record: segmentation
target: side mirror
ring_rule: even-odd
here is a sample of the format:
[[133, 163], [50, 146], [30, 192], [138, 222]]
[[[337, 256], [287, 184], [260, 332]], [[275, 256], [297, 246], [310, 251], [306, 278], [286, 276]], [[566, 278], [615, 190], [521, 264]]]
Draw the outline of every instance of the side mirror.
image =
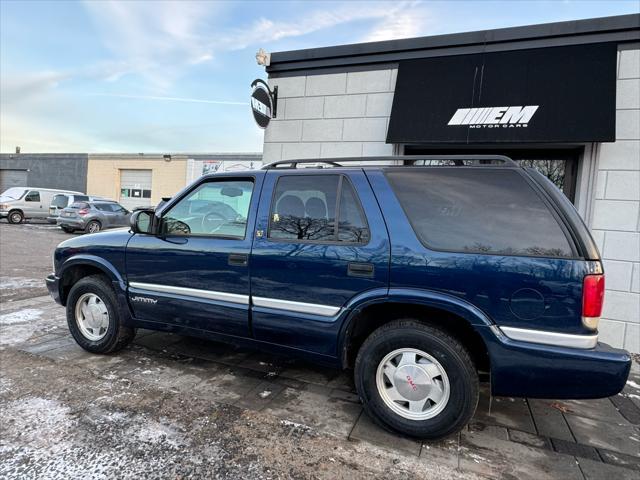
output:
[[154, 211], [152, 210], [137, 210], [132, 213], [130, 220], [130, 225], [132, 233], [137, 233], [148, 234], [153, 233], [152, 230]]

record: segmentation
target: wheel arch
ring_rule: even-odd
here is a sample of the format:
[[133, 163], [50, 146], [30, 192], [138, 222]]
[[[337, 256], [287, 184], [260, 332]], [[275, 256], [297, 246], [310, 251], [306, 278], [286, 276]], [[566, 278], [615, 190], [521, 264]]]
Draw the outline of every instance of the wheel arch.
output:
[[377, 328], [392, 321], [405, 318], [410, 318], [442, 329], [459, 340], [468, 348], [475, 363], [480, 371], [489, 372], [490, 363], [487, 347], [476, 327], [493, 326], [491, 319], [474, 306], [461, 299], [437, 292], [409, 289], [391, 289], [386, 297], [370, 298], [352, 307], [349, 315], [344, 321], [339, 342], [339, 353], [343, 368], [353, 367], [358, 350], [366, 338]]
[[126, 285], [123, 278], [115, 267], [111, 263], [100, 257], [85, 255], [79, 255], [66, 260], [59, 271], [58, 276], [60, 279], [60, 298], [62, 305], [65, 305], [71, 287], [80, 279], [90, 275], [101, 274], [105, 276], [113, 283], [118, 285], [123, 293], [126, 289]]

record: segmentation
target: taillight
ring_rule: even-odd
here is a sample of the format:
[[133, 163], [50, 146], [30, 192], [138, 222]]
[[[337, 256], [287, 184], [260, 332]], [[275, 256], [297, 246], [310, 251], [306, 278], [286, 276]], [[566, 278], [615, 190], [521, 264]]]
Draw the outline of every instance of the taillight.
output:
[[78, 215], [83, 216], [89, 214], [89, 209], [85, 208], [78, 210]]
[[588, 328], [596, 330], [602, 312], [605, 289], [605, 277], [601, 274], [596, 275], [588, 275], [584, 277], [583, 286], [582, 311], [582, 323]]

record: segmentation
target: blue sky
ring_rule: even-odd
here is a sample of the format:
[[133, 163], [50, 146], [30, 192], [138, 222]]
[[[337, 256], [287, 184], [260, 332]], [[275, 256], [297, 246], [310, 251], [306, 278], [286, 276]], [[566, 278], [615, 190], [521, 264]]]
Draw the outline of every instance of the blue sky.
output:
[[259, 47], [271, 52], [303, 48], [486, 29], [638, 12], [638, 1], [496, 1], [298, 2], [215, 2], [89, 1], [81, 2], [0, 0], [0, 151], [9, 153], [19, 144], [24, 152], [181, 152], [262, 151], [262, 131], [253, 122], [248, 103], [252, 79], [267, 76], [254, 60]]

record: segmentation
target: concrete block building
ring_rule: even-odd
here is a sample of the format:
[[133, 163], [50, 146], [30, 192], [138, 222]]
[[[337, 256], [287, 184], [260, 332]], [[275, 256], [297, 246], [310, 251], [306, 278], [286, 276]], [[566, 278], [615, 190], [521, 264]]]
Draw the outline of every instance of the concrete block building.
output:
[[413, 154], [464, 153], [506, 154], [525, 165], [538, 167], [571, 199], [594, 235], [604, 259], [607, 287], [600, 337], [602, 341], [640, 353], [640, 14], [401, 40], [272, 53], [267, 69], [269, 86], [278, 86], [277, 117], [271, 120], [264, 134], [263, 162], [301, 158], [364, 157], [395, 154], [405, 156], [409, 165]]

